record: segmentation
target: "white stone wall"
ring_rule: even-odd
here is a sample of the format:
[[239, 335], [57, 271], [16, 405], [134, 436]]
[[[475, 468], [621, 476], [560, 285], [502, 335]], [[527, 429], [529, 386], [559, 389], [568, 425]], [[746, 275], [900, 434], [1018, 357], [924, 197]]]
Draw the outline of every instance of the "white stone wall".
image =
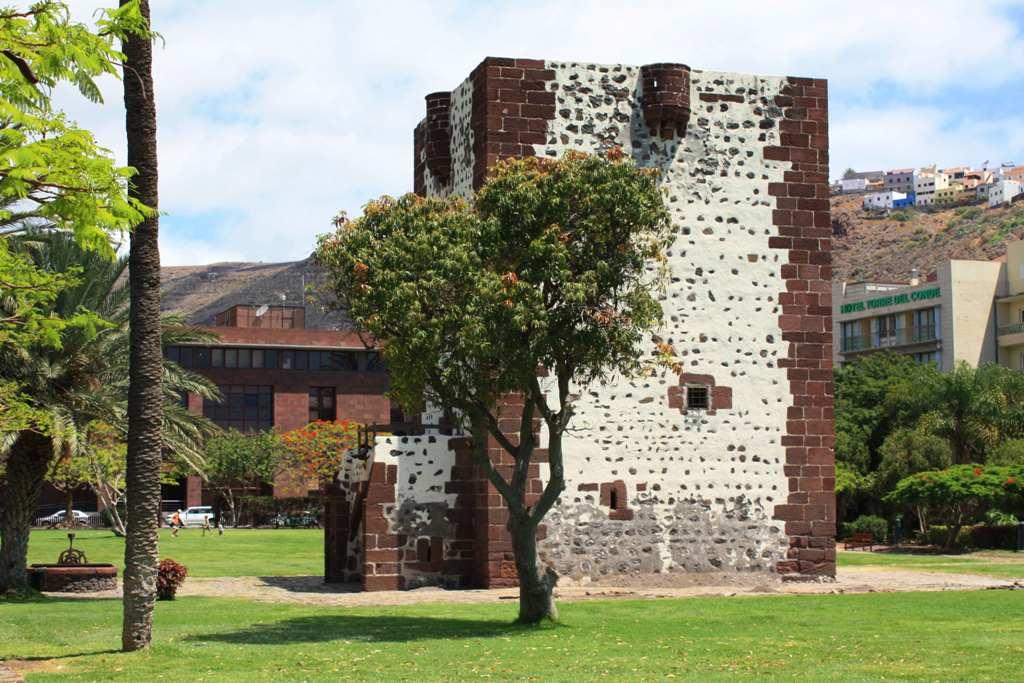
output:
[[[778, 144], [776, 128], [759, 141], [765, 105], [781, 90], [781, 79], [701, 71], [691, 71], [691, 115], [685, 140], [651, 137], [636, 99], [639, 68], [552, 62], [547, 67], [556, 70], [557, 102], [548, 145], [536, 147], [537, 155], [560, 156], [571, 148], [591, 153], [614, 144], [631, 153], [640, 165], [658, 167], [677, 236], [669, 255], [669, 285], [662, 302], [666, 319], [659, 335], [676, 347], [687, 373], [714, 375], [717, 384], [733, 387], [733, 409], [702, 416], [686, 415], [668, 405], [668, 387], [680, 383], [674, 373], [575, 391], [579, 394], [572, 432], [565, 440], [567, 490], [551, 518], [545, 549], [564, 573], [613, 573], [640, 570], [764, 569], [783, 557], [788, 543], [781, 524], [770, 520], [775, 503], [784, 502], [789, 489], [782, 468], [785, 452], [780, 444], [790, 400], [785, 373], [775, 362], [787, 353], [778, 326], [777, 292], [786, 289], [779, 273], [784, 253], [768, 248], [774, 203], [767, 193], [767, 184], [784, 180], [781, 164], [763, 161], [763, 146]], [[599, 505], [599, 492], [579, 492], [578, 485], [623, 480], [635, 515], [633, 521], [606, 521], [608, 509]], [[741, 95], [757, 103], [702, 103], [701, 92]]]

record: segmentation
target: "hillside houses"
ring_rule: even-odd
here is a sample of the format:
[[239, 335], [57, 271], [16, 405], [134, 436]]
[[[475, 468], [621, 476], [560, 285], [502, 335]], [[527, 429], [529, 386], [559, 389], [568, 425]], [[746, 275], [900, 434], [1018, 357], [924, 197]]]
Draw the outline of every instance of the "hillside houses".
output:
[[975, 204], [981, 204], [991, 207], [1009, 204], [1024, 193], [1024, 166], [1003, 164], [999, 167], [974, 169], [964, 166], [959, 166], [940, 169], [935, 166], [916, 168], [902, 168], [883, 171], [855, 172], [849, 171], [832, 187], [835, 194], [863, 194], [863, 209], [876, 211], [914, 207], [936, 207]]

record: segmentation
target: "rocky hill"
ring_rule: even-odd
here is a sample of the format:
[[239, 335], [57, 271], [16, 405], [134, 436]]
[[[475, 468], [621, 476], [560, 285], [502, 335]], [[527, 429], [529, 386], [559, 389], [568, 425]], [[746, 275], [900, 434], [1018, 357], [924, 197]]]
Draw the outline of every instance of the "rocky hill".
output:
[[932, 272], [938, 264], [949, 259], [991, 260], [1005, 255], [1005, 241], [1024, 238], [1024, 203], [1019, 202], [1007, 208], [989, 209], [982, 206], [961, 207], [934, 211], [912, 209], [893, 212], [885, 219], [874, 218], [862, 210], [860, 194], [832, 197], [832, 216], [834, 224], [844, 228], [846, 235], [836, 235], [833, 247], [834, 279], [852, 281], [868, 280], [901, 282], [909, 279], [912, 269], [917, 268], [922, 276]]

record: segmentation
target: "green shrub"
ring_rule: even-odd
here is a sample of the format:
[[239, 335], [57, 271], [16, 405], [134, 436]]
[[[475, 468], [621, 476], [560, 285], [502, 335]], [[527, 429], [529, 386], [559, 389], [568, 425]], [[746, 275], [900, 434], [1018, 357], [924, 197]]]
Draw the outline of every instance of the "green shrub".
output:
[[891, 212], [891, 218], [899, 222], [906, 222], [911, 220], [915, 217], [912, 211], [906, 210], [899, 211]]
[[1016, 549], [1017, 531], [1017, 523], [1011, 524], [989, 524], [977, 525], [969, 529], [970, 537], [970, 547], [974, 549], [991, 549], [1012, 550]]
[[843, 537], [848, 538], [859, 533], [871, 533], [875, 541], [880, 543], [885, 542], [888, 535], [889, 524], [884, 518], [873, 515], [861, 515], [852, 522], [848, 523], [842, 525]]
[[1024, 439], [1007, 439], [987, 453], [987, 463], [994, 465], [1024, 465]]
[[984, 515], [984, 524], [996, 526], [1015, 525], [1019, 522], [1014, 514], [995, 509], [991, 509]]
[[978, 217], [982, 214], [983, 210], [980, 206], [968, 206], [966, 207], [960, 207], [956, 209], [956, 214], [966, 220], [971, 220]]
[[1017, 524], [980, 524], [961, 528], [952, 544], [947, 546], [949, 527], [942, 525], [932, 525], [925, 534], [918, 534], [918, 540], [923, 543], [939, 547], [947, 551], [957, 551], [983, 549], [995, 549], [1012, 550], [1016, 548]]
[[939, 547], [946, 551], [960, 551], [965, 549], [971, 547], [971, 527], [964, 527], [959, 530], [954, 539], [950, 541], [950, 530], [948, 526], [935, 524], [930, 526], [926, 532], [918, 534], [918, 540], [925, 544]]

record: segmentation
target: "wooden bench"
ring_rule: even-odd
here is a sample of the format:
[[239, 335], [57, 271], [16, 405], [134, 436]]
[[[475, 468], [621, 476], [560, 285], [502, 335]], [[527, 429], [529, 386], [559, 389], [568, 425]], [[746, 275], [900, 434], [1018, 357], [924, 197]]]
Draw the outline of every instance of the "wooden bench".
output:
[[850, 538], [843, 541], [844, 549], [868, 548], [869, 551], [873, 551], [874, 537], [872, 533], [868, 532], [862, 533], [855, 533]]

